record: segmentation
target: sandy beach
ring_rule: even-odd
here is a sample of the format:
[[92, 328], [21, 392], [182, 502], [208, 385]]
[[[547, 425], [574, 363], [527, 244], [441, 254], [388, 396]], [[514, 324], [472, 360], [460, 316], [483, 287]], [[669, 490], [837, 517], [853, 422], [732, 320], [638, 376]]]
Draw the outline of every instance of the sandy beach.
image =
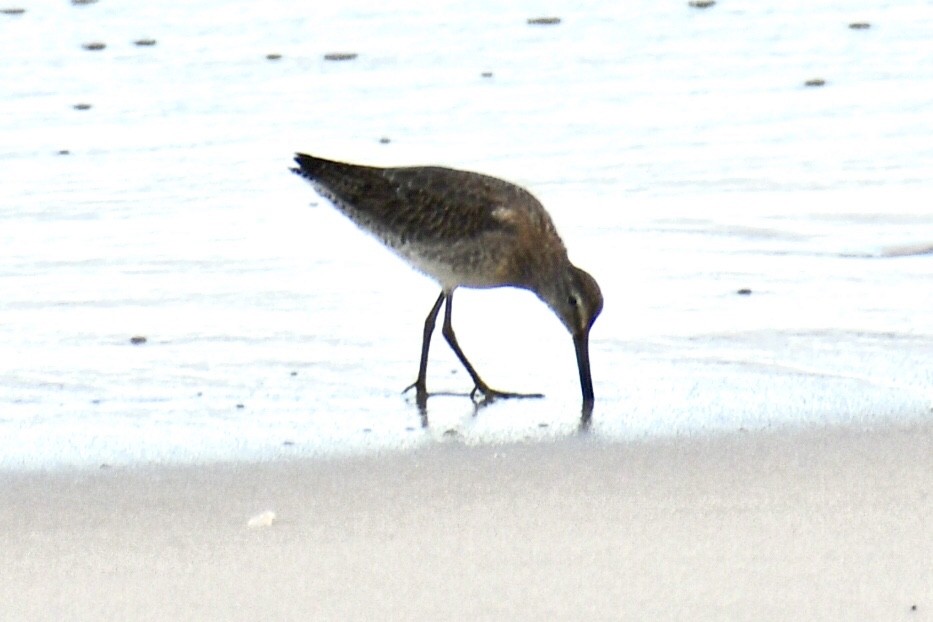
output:
[[[627, 443], [607, 443], [584, 437], [549, 443], [470, 447], [453, 440], [406, 453], [254, 464], [125, 468], [0, 475], [0, 568], [0, 619], [7, 620], [508, 620], [724, 619], [735, 620], [924, 620], [933, 613], [933, 424], [925, 423], [860, 429], [851, 427], [757, 432]], [[276, 514], [270, 526], [247, 526], [250, 519], [268, 510]]]

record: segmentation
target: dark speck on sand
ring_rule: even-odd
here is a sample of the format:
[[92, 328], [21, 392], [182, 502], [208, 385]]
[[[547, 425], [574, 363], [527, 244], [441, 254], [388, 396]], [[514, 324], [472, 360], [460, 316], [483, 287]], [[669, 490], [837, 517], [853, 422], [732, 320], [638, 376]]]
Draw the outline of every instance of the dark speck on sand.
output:
[[561, 23], [561, 17], [536, 17], [534, 18], [528, 18], [527, 23], [531, 25], [555, 25]]

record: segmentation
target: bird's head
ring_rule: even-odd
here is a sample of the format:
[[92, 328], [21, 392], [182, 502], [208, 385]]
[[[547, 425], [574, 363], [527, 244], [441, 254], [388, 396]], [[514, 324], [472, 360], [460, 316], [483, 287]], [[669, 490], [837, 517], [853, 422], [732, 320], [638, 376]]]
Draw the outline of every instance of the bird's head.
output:
[[561, 320], [573, 337], [580, 376], [584, 405], [591, 407], [594, 399], [590, 369], [588, 347], [588, 340], [590, 329], [603, 308], [603, 298], [597, 282], [591, 275], [568, 262], [551, 283], [540, 291], [539, 295]]

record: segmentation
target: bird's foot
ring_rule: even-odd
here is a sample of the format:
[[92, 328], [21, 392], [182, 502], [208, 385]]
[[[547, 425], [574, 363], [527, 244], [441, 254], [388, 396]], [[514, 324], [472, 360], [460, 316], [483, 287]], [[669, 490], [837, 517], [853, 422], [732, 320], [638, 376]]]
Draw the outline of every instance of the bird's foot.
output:
[[[500, 399], [539, 399], [545, 396], [540, 393], [522, 393], [501, 391], [493, 389], [484, 383], [480, 383], [475, 386], [469, 394], [472, 401], [481, 405], [485, 405]], [[416, 403], [421, 410], [426, 409], [427, 399], [430, 395], [427, 391], [425, 382], [419, 380], [405, 388], [402, 393], [406, 393], [414, 389], [416, 393]], [[453, 393], [436, 393], [432, 395], [458, 395]]]
[[[509, 398], [518, 399], [539, 399], [545, 396], [540, 393], [520, 393], [499, 391], [491, 388], [484, 384], [477, 384], [471, 392], [470, 397], [474, 402], [483, 403], [489, 403], [498, 399], [505, 399]], [[481, 395], [481, 399], [477, 398]]]
[[413, 389], [415, 389], [416, 395], [416, 402], [423, 407], [429, 395], [426, 388], [426, 382], [422, 379], [420, 379], [405, 388], [402, 392], [402, 394], [407, 393]]
[[427, 396], [426, 383], [423, 379], [420, 379], [403, 389], [402, 394], [406, 393], [413, 389], [416, 389], [416, 394], [420, 395], [422, 394]]
[[414, 383], [405, 388], [402, 393], [404, 394], [408, 392], [412, 389], [416, 390], [415, 402], [422, 419], [422, 427], [427, 427], [427, 402], [428, 394], [426, 388], [426, 384], [423, 379], [419, 379]]

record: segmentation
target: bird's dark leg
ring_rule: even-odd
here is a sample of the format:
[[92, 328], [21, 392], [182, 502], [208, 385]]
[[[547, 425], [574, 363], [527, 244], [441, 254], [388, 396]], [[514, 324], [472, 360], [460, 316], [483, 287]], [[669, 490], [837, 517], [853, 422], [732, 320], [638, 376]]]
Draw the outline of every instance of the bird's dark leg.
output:
[[416, 399], [420, 408], [423, 410], [426, 406], [427, 391], [426, 388], [426, 376], [430, 343], [435, 325], [437, 316], [441, 305], [447, 296], [446, 292], [442, 291], [430, 311], [425, 321], [424, 327], [421, 356], [419, 371], [416, 382], [406, 388], [403, 392], [416, 388]]
[[498, 391], [490, 388], [480, 377], [463, 352], [458, 343], [452, 327], [452, 299], [453, 291], [446, 293], [445, 315], [442, 333], [450, 346], [471, 377], [475, 385], [470, 397], [474, 397], [478, 390], [487, 402], [497, 398], [542, 398], [543, 394], [523, 394]]

